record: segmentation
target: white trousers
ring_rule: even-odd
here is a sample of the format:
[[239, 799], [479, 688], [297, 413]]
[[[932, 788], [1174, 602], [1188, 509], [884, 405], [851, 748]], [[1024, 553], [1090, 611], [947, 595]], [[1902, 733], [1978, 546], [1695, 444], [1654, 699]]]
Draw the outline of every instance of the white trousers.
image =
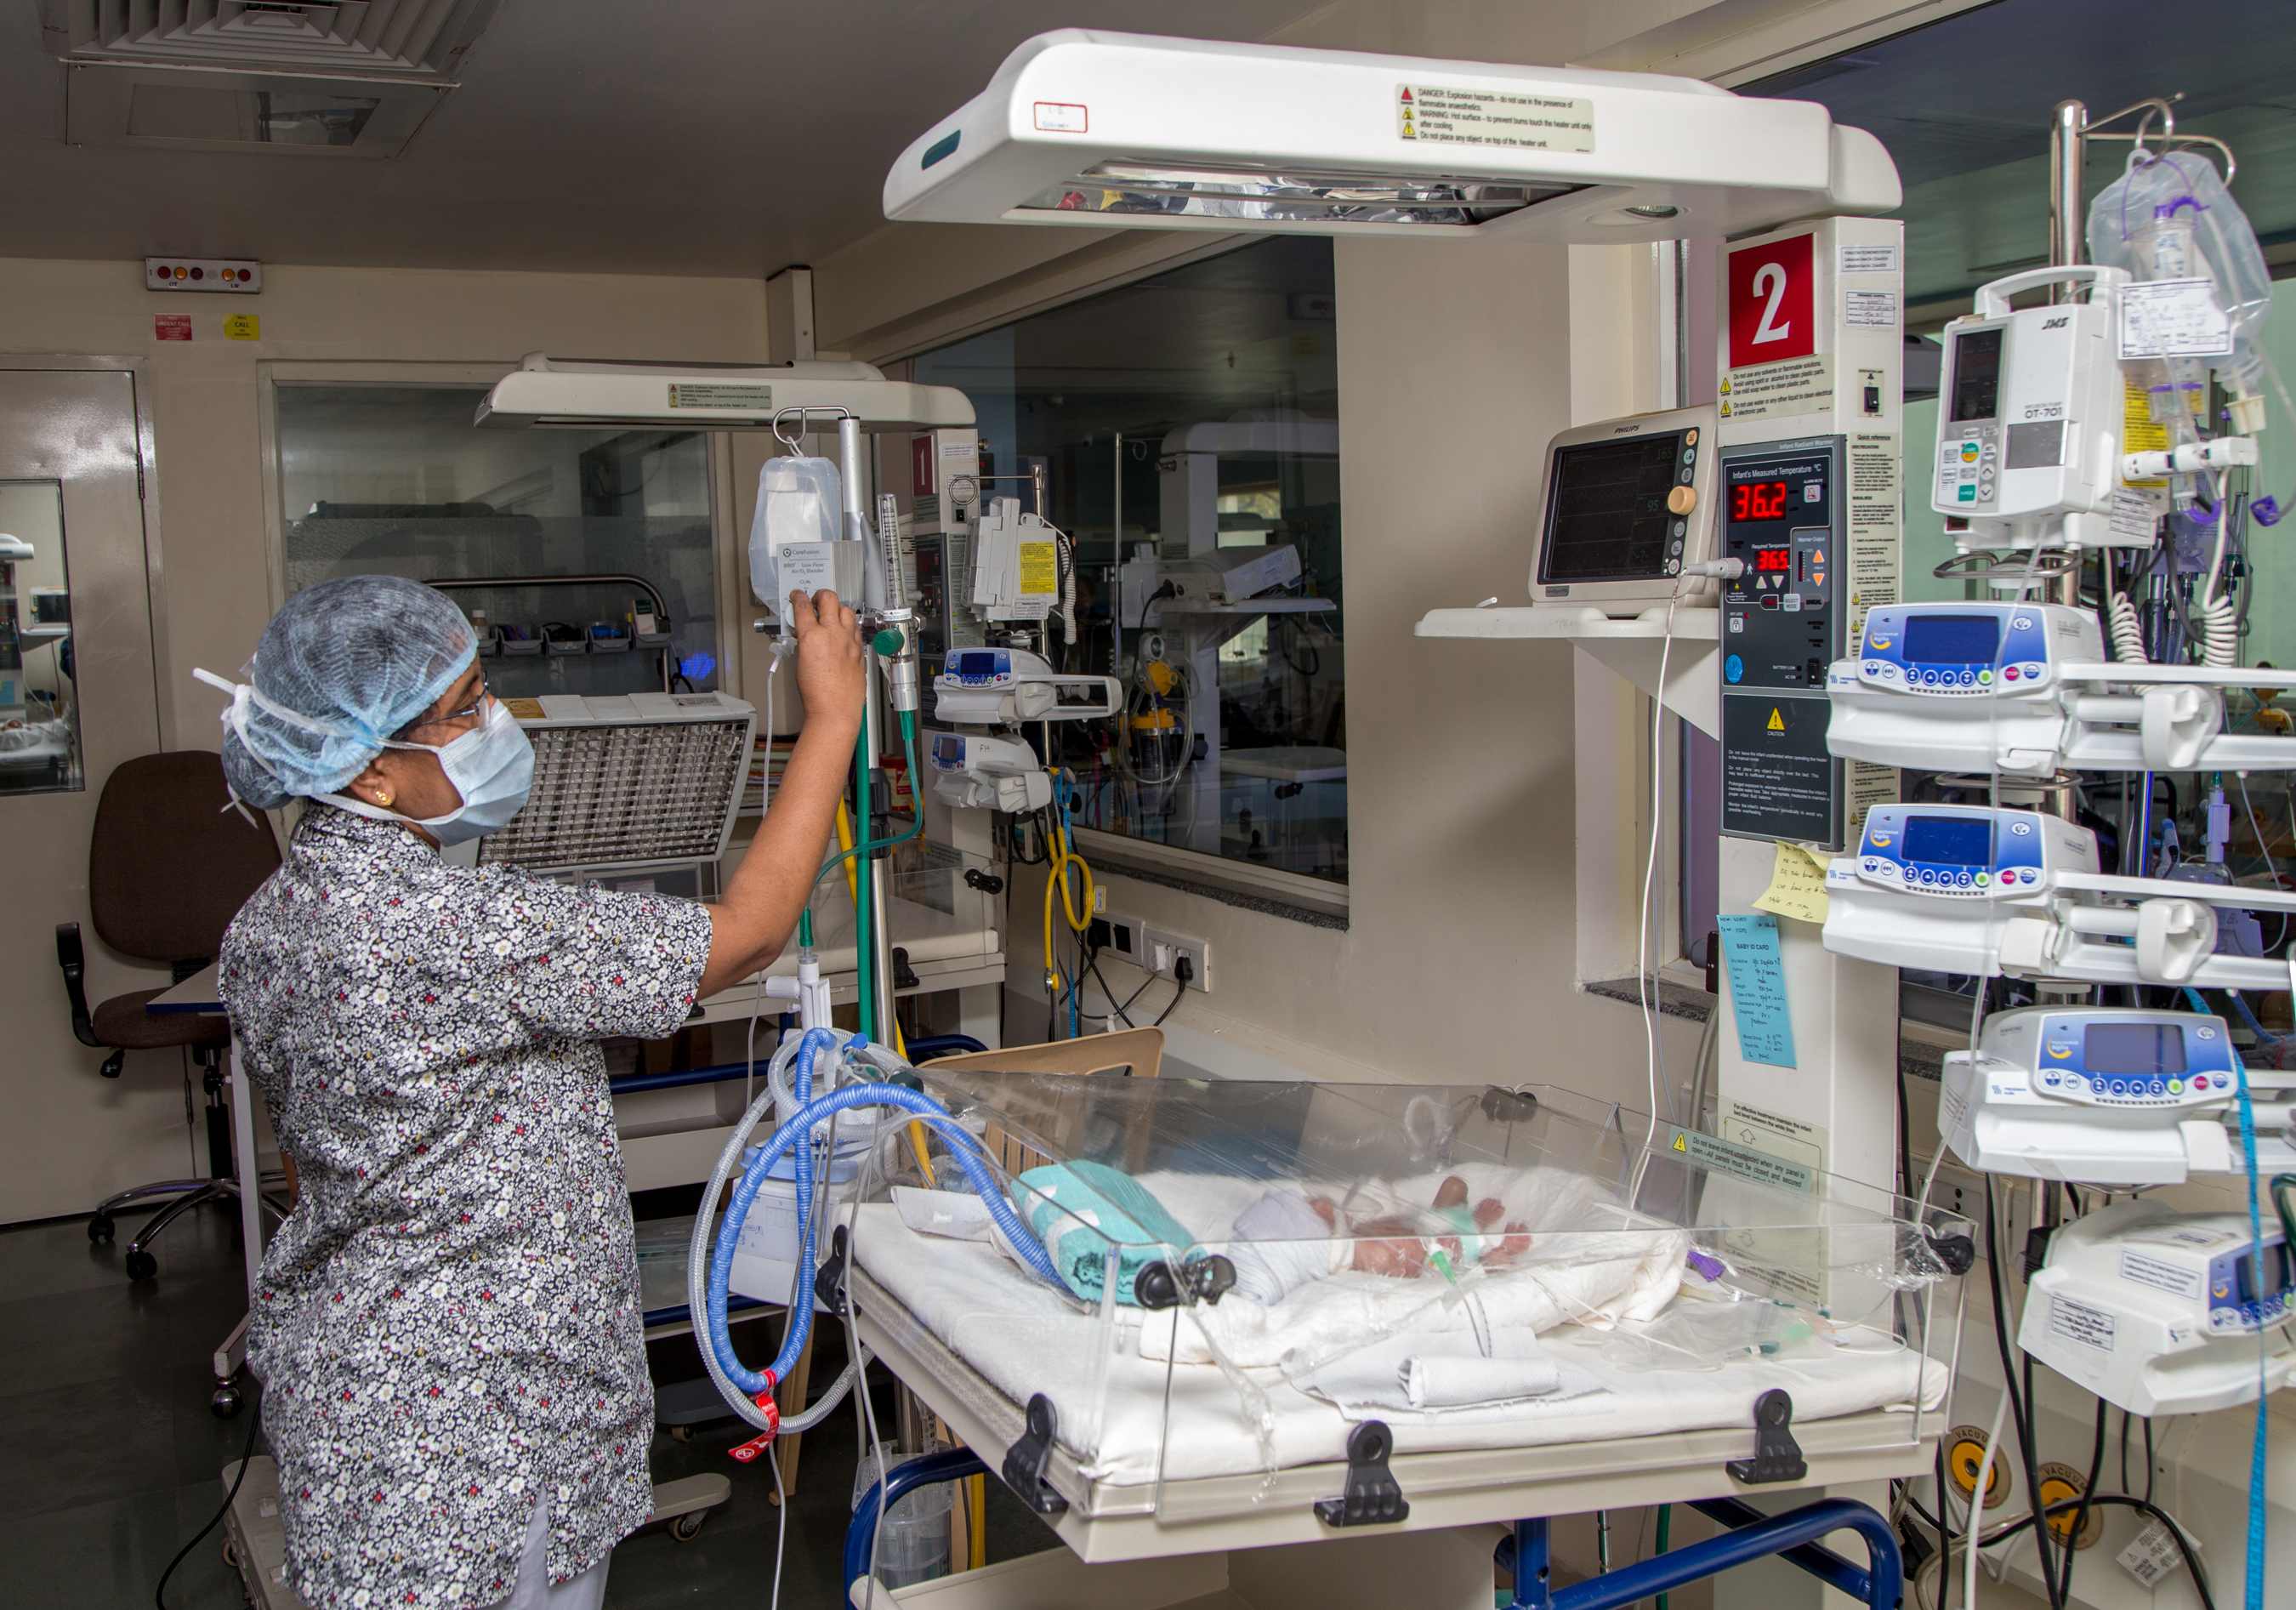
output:
[[576, 1577], [553, 1587], [548, 1572], [548, 1506], [545, 1500], [536, 1503], [523, 1545], [516, 1583], [511, 1596], [498, 1603], [496, 1610], [601, 1610], [607, 1580], [610, 1556]]

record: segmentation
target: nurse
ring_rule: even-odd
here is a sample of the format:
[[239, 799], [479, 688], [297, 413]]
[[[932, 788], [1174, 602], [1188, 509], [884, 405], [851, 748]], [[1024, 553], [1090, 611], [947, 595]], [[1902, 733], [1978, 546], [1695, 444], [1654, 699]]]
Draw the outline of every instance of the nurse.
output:
[[271, 621], [225, 717], [224, 766], [236, 796], [261, 809], [306, 801], [283, 865], [232, 923], [219, 957], [220, 989], [248, 1068], [300, 1179], [299, 1203], [266, 1253], [248, 1340], [283, 1492], [289, 1585], [313, 1606], [597, 1606], [611, 1548], [649, 1518], [652, 1409], [629, 1207], [600, 1042], [608, 1037], [665, 1038], [685, 1023], [694, 1002], [767, 965], [786, 945], [820, 867], [862, 717], [865, 660], [855, 614], [829, 592], [791, 597], [806, 727], [750, 849], [715, 904], [564, 885], [509, 867], [447, 866], [439, 850], [503, 826], [525, 801], [533, 758], [523, 732], [484, 686], [470, 624], [443, 593], [396, 577], [349, 577], [301, 591]]

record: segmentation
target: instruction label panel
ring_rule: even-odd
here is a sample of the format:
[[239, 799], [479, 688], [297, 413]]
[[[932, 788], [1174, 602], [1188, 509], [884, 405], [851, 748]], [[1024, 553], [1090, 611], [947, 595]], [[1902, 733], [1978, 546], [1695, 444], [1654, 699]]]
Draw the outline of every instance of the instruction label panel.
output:
[[1678, 1133], [1673, 1148], [1696, 1164], [1712, 1171], [1727, 1173], [1759, 1184], [1808, 1194], [1813, 1179], [1812, 1171], [1744, 1146], [1691, 1130]]
[[1900, 465], [1898, 437], [1884, 433], [1851, 433], [1848, 438], [1849, 465], [1848, 484], [1850, 597], [1843, 645], [1844, 653], [1854, 653], [1860, 643], [1866, 614], [1871, 608], [1896, 604], [1899, 600], [1902, 568]]
[[1813, 1174], [1824, 1171], [1827, 1134], [1824, 1128], [1725, 1097], [1718, 1105], [1718, 1127], [1726, 1139], [1799, 1165]]
[[1720, 386], [1720, 411], [1723, 417], [1744, 420], [1830, 410], [1834, 394], [1833, 355], [1814, 354], [1800, 358], [1731, 369]]
[[768, 408], [772, 407], [772, 388], [769, 384], [672, 382], [668, 383], [668, 406], [672, 408]]
[[1843, 848], [1841, 839], [1842, 764], [1831, 755], [1824, 742], [1832, 711], [1828, 700], [1774, 694], [1726, 694], [1723, 700], [1723, 831], [1731, 836], [1800, 842], [1834, 851]]
[[1396, 97], [1397, 133], [1406, 141], [1589, 153], [1595, 149], [1594, 108], [1590, 99], [1543, 96], [1436, 85], [1398, 84]]

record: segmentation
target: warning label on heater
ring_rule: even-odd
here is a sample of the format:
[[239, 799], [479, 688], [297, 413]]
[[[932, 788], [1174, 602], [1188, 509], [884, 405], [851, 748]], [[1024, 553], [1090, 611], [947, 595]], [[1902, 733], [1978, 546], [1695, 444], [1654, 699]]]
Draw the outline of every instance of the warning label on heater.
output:
[[1396, 103], [1397, 133], [1410, 141], [1589, 153], [1595, 148], [1592, 100], [1535, 95], [1433, 85], [1398, 85]]
[[1742, 420], [1813, 412], [1831, 407], [1833, 398], [1833, 361], [1831, 355], [1823, 353], [1773, 363], [1729, 369], [1720, 387], [1721, 416]]
[[769, 384], [675, 382], [668, 383], [668, 406], [672, 408], [768, 408], [772, 407], [772, 388]]

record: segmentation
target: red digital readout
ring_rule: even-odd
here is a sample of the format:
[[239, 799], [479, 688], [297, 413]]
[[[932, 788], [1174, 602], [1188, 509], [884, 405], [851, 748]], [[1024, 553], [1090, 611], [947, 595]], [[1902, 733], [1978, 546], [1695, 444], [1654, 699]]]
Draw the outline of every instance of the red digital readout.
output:
[[1791, 568], [1791, 552], [1786, 547], [1754, 549], [1754, 571], [1788, 571]]
[[1784, 481], [1741, 484], [1733, 489], [1732, 518], [1737, 521], [1759, 521], [1781, 518], [1786, 513], [1788, 486]]

